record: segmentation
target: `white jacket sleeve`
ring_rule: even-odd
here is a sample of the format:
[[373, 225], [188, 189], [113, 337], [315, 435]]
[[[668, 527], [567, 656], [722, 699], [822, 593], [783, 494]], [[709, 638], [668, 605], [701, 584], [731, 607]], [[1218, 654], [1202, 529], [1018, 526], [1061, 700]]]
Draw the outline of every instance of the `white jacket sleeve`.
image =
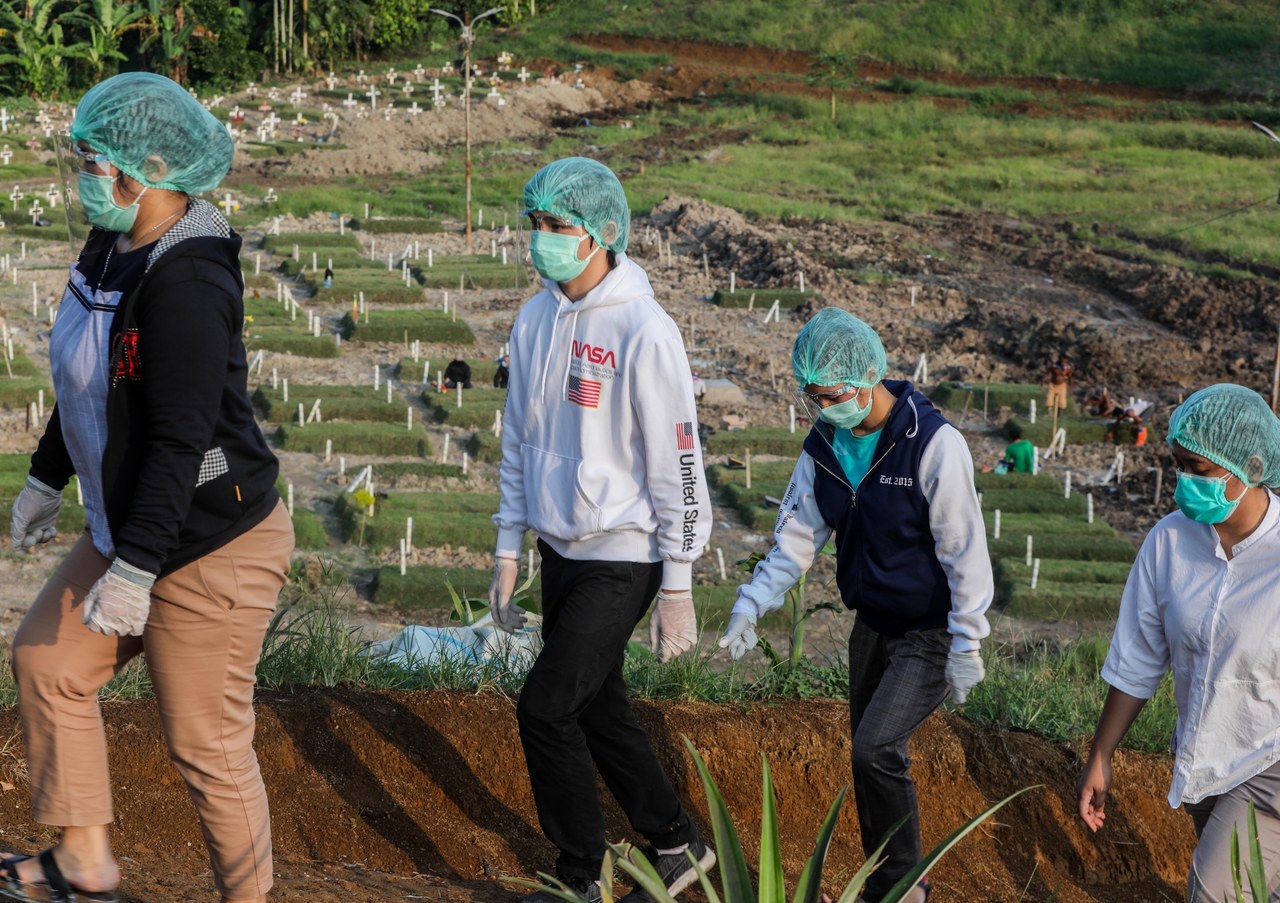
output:
[[1112, 639], [1101, 673], [1102, 679], [1118, 690], [1140, 699], [1151, 699], [1171, 663], [1171, 653], [1162, 620], [1154, 576], [1156, 549], [1153, 531], [1144, 542], [1126, 582]]
[[923, 492], [929, 504], [929, 522], [935, 545], [935, 555], [947, 578], [952, 600], [948, 623], [954, 651], [976, 651], [990, 630], [985, 614], [993, 599], [994, 581], [985, 536], [985, 526], [974, 483], [972, 457], [962, 434], [949, 424], [937, 430], [921, 454], [919, 469]]
[[706, 549], [712, 526], [712, 512], [705, 477], [696, 409], [693, 396], [691, 372], [678, 330], [672, 322], [661, 334], [639, 345], [634, 373], [644, 376], [632, 380], [631, 401], [643, 444], [645, 481], [658, 523], [657, 543], [663, 566], [662, 589], [678, 590], [692, 588], [692, 564]]
[[500, 498], [499, 511], [492, 519], [498, 528], [496, 552], [506, 557], [519, 557], [528, 526], [523, 469], [522, 447], [525, 406], [529, 374], [529, 356], [525, 347], [515, 347], [523, 325], [518, 317], [511, 336], [511, 345], [514, 352], [509, 370], [509, 380], [502, 422], [501, 448], [502, 454], [499, 475]]
[[780, 506], [774, 532], [775, 544], [766, 557], [757, 564], [750, 583], [740, 587], [732, 613], [748, 615], [754, 620], [783, 604], [786, 593], [812, 565], [816, 557], [829, 540], [832, 530], [821, 515], [814, 493], [814, 461], [808, 453], [802, 451]]

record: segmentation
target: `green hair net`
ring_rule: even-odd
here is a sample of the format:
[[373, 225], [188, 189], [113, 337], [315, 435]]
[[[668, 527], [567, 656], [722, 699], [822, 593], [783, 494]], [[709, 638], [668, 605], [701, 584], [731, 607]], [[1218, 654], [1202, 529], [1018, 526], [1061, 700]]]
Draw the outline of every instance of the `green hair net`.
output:
[[802, 328], [793, 346], [792, 359], [793, 375], [799, 385], [839, 386], [849, 384], [864, 388], [874, 386], [884, 377], [887, 369], [886, 355], [879, 336], [869, 325], [845, 310], [829, 307], [821, 310]]
[[105, 153], [111, 164], [147, 187], [197, 194], [215, 188], [229, 170], [234, 153], [234, 143], [225, 127], [179, 84], [163, 76], [142, 72], [128, 72], [111, 77], [89, 89], [77, 107], [70, 131], [71, 139], [85, 141], [92, 149]]
[[592, 159], [581, 157], [569, 157], [552, 162], [539, 170], [524, 187], [522, 215], [542, 211], [584, 228], [600, 246], [615, 252], [624, 253], [629, 241], [630, 215], [627, 201], [622, 185], [611, 169]]
[[1280, 421], [1260, 394], [1250, 389], [1232, 384], [1218, 384], [1197, 391], [1174, 411], [1170, 420], [1168, 440], [1219, 465], [1250, 485], [1280, 486]]

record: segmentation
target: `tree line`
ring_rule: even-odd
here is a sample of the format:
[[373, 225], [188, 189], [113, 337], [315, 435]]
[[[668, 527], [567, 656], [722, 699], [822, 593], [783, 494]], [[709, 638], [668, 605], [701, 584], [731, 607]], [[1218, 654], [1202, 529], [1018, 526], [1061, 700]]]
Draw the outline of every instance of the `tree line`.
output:
[[142, 70], [159, 72], [191, 87], [225, 91], [269, 75], [315, 74], [345, 63], [422, 48], [440, 50], [457, 40], [456, 26], [429, 11], [437, 7], [465, 17], [496, 6], [503, 12], [485, 23], [510, 24], [538, 11], [536, 0], [267, 0], [0, 0], [0, 95], [27, 95], [44, 100], [75, 97], [97, 82], [121, 71]]

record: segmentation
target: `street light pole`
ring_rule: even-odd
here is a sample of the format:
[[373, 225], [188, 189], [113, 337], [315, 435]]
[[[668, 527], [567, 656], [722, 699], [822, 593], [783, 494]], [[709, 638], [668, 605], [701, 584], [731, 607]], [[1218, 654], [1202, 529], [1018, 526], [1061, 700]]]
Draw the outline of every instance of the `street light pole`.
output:
[[472, 18], [468, 12], [465, 19], [444, 10], [431, 8], [431, 12], [456, 21], [461, 28], [461, 36], [464, 52], [464, 130], [465, 152], [465, 241], [467, 253], [473, 252], [472, 226], [472, 202], [471, 179], [472, 174], [470, 117], [471, 107], [470, 101], [472, 80], [471, 51], [474, 40], [473, 26], [481, 20], [501, 12], [502, 8], [492, 8]]

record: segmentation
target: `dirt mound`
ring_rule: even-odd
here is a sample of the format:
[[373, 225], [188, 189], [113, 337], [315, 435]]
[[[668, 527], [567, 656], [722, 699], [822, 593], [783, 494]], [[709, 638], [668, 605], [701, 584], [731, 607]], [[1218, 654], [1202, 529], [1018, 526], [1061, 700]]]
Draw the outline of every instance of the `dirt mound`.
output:
[[[378, 112], [339, 126], [334, 140], [346, 146], [339, 149], [312, 149], [292, 157], [286, 165], [289, 175], [326, 178], [335, 176], [425, 172], [437, 168], [444, 161], [433, 150], [465, 141], [465, 113], [456, 97], [445, 108], [433, 109], [428, 95], [418, 103], [427, 109], [415, 116], [400, 105], [387, 120]], [[489, 143], [546, 133], [552, 120], [568, 117], [578, 119], [609, 105], [630, 104], [633, 98], [652, 94], [623, 84], [610, 90], [620, 100], [608, 101], [594, 86], [578, 89], [569, 84], [544, 80], [505, 93], [505, 107], [485, 99], [486, 89], [482, 83], [472, 86], [471, 136], [474, 143]]]
[[[258, 751], [271, 797], [278, 876], [276, 898], [314, 901], [393, 900], [431, 888], [430, 898], [495, 903], [513, 898], [494, 878], [551, 869], [554, 853], [539, 832], [518, 741], [512, 701], [498, 694], [307, 691], [267, 697], [258, 707]], [[960, 824], [1015, 789], [1041, 783], [955, 850], [932, 872], [940, 900], [1005, 901], [1051, 898], [1067, 903], [1175, 900], [1194, 843], [1189, 820], [1167, 806], [1168, 761], [1134, 754], [1120, 755], [1106, 830], [1089, 836], [1074, 815], [1075, 753], [1031, 735], [981, 730], [957, 716], [937, 715], [916, 736], [912, 749], [928, 848]], [[850, 747], [846, 706], [830, 702], [789, 702], [743, 709], [701, 704], [637, 703], [637, 708], [680, 792], [698, 814], [707, 811], [701, 787], [678, 738], [686, 734], [707, 759], [737, 820], [742, 839], [755, 858], [760, 809], [760, 754], [768, 756], [776, 781], [786, 872], [795, 881], [823, 815], [847, 779]], [[118, 815], [113, 839], [126, 867], [126, 901], [207, 899], [208, 876], [196, 820], [179, 779], [166, 757], [152, 701], [105, 704]], [[847, 803], [828, 862], [829, 892], [862, 862], [852, 803]], [[10, 791], [9, 843], [25, 850], [48, 841], [30, 818], [24, 785]], [[610, 804], [607, 829], [614, 839], [633, 839], [620, 813]], [[6, 736], [17, 732], [15, 712], [3, 713]]]

